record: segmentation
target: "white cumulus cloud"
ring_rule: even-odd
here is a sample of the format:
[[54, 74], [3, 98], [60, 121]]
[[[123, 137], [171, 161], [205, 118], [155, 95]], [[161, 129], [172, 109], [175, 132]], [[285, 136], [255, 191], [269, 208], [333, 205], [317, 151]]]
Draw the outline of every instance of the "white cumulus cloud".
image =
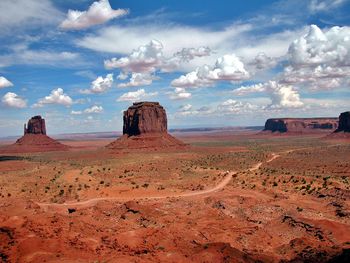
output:
[[175, 115], [182, 116], [203, 116], [210, 115], [214, 114], [215, 110], [210, 107], [206, 106], [203, 106], [195, 110], [191, 104], [187, 104], [182, 106], [181, 106], [179, 110], [177, 111]]
[[13, 83], [8, 80], [4, 77], [2, 76], [0, 76], [0, 89], [9, 87], [13, 86]]
[[159, 93], [155, 92], [151, 93], [146, 93], [144, 89], [140, 89], [134, 92], [129, 92], [125, 93], [118, 98], [117, 101], [126, 101], [135, 102], [152, 97], [157, 95]]
[[67, 16], [65, 20], [60, 24], [60, 28], [67, 30], [75, 30], [84, 29], [95, 25], [102, 24], [108, 21], [128, 14], [128, 10], [124, 9], [120, 9], [114, 10], [112, 9], [108, 0], [101, 0], [95, 2], [91, 5], [87, 11], [68, 10]]
[[91, 106], [91, 107], [84, 110], [76, 111], [72, 110], [71, 113], [73, 115], [89, 114], [98, 113], [102, 113], [104, 110], [102, 106], [94, 105], [95, 106]]
[[267, 94], [271, 100], [271, 104], [267, 107], [274, 108], [296, 108], [301, 107], [305, 104], [301, 100], [298, 92], [292, 86], [278, 83], [277, 81], [269, 81], [265, 83], [261, 83], [249, 86], [243, 86], [233, 91], [233, 94], [242, 96], [248, 94], [253, 93], [257, 93], [262, 92]]
[[170, 99], [175, 100], [180, 100], [187, 99], [191, 98], [192, 94], [189, 92], [187, 92], [185, 88], [181, 88], [177, 87], [179, 88], [175, 88], [174, 92], [169, 93], [170, 95]]
[[105, 78], [104, 78], [101, 76], [100, 76], [94, 80], [91, 84], [90, 89], [88, 89], [80, 90], [80, 93], [85, 94], [96, 94], [103, 93], [110, 89], [112, 87], [113, 83], [113, 74], [107, 74]]
[[330, 89], [340, 87], [350, 76], [350, 27], [340, 27], [336, 26], [329, 29], [321, 30], [317, 25], [310, 25], [308, 33], [292, 42], [288, 51], [289, 65], [285, 69], [281, 81], [287, 83], [300, 83], [307, 87], [314, 89]]
[[32, 106], [35, 107], [43, 107], [44, 105], [51, 104], [57, 104], [62, 105], [68, 107], [72, 105], [73, 103], [73, 99], [66, 94], [65, 94], [63, 89], [62, 88], [58, 88], [53, 90], [52, 90], [49, 96], [45, 96], [44, 98], [40, 99], [39, 99], [37, 103]]
[[196, 70], [185, 75], [183, 75], [176, 79], [171, 82], [171, 85], [177, 87], [192, 87], [211, 86], [216, 81], [240, 81], [248, 79], [250, 75], [246, 70], [242, 61], [234, 54], [228, 54], [218, 58], [214, 66], [211, 67], [207, 65], [197, 68]]
[[349, 62], [350, 54], [349, 50], [350, 46], [350, 27], [340, 27], [336, 26], [324, 32], [316, 25], [311, 25], [307, 34], [297, 39], [290, 45], [288, 53], [289, 55], [291, 64], [295, 67], [300, 67], [313, 65], [326, 64], [332, 66], [342, 65], [343, 66], [350, 66], [350, 60]]
[[225, 113], [236, 114], [249, 113], [258, 110], [259, 107], [255, 105], [253, 105], [247, 102], [238, 101], [231, 99], [229, 99], [221, 103], [217, 106], [217, 113]]
[[199, 57], [210, 56], [211, 51], [208, 47], [190, 48], [184, 48], [170, 57], [163, 56], [163, 46], [161, 42], [156, 40], [151, 40], [147, 45], [143, 45], [132, 51], [130, 55], [124, 57], [105, 60], [104, 63], [106, 69], [121, 69], [121, 74], [117, 77], [120, 79], [125, 79], [131, 74], [129, 82], [118, 85], [120, 87], [132, 87], [150, 85], [157, 78], [150, 73], [154, 74], [158, 71], [166, 72], [170, 72], [178, 69], [180, 65], [194, 59], [194, 58]]
[[2, 99], [2, 102], [5, 106], [15, 108], [24, 108], [28, 105], [27, 104], [26, 100], [22, 98], [16, 94], [11, 92], [9, 92], [5, 94]]
[[156, 40], [152, 40], [151, 42], [146, 45], [141, 46], [137, 49], [132, 52], [128, 57], [124, 57], [117, 59], [118, 58], [113, 58], [104, 62], [106, 69], [111, 69], [118, 68], [125, 72], [153, 72], [157, 69], [155, 68], [160, 66], [162, 62], [163, 54], [162, 52], [163, 46], [160, 42]]
[[95, 105], [91, 107], [84, 110], [84, 113], [90, 114], [93, 113], [101, 113], [103, 112], [103, 108], [104, 107]]
[[[117, 84], [119, 85], [117, 86], [123, 88], [130, 87], [147, 86], [152, 84], [153, 80], [157, 79], [158, 78], [149, 73], [132, 73], [130, 78], [129, 81], [129, 82]], [[120, 78], [121, 78], [125, 77], [122, 75], [117, 76]]]

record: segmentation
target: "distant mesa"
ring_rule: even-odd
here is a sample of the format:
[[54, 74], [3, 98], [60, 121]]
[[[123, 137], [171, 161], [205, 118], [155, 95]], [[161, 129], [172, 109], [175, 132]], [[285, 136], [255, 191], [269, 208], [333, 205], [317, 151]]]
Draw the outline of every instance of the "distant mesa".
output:
[[40, 116], [34, 116], [29, 120], [27, 125], [24, 125], [24, 135], [15, 142], [15, 144], [9, 146], [2, 149], [1, 148], [1, 152], [12, 153], [37, 152], [56, 151], [61, 151], [68, 150], [69, 146], [62, 144], [46, 135], [46, 127], [45, 120]]
[[159, 148], [180, 147], [186, 146], [185, 144], [169, 134], [167, 128], [167, 117], [165, 109], [157, 102], [136, 102], [125, 111], [123, 115], [123, 136], [107, 146], [110, 149], [125, 149], [123, 150], [132, 149], [153, 148], [157, 149]]
[[339, 119], [339, 125], [336, 131], [335, 131], [336, 133], [341, 132], [345, 132], [349, 133], [350, 131], [350, 111], [348, 111], [340, 114]]
[[291, 133], [305, 133], [326, 132], [332, 132], [338, 128], [338, 122], [339, 122], [338, 118], [273, 118], [267, 120], [265, 124], [264, 132]]

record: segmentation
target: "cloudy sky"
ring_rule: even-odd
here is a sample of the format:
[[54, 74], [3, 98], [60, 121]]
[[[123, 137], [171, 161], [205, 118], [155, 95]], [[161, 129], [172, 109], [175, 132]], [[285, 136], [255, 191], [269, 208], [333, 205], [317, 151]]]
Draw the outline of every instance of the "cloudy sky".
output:
[[167, 109], [170, 128], [221, 126], [238, 126], [263, 125], [267, 117], [338, 116], [341, 111], [350, 110], [350, 0], [323, 0], [245, 1], [223, 1], [195, 0], [191, 1], [81, 0], [0, 0], [0, 136], [17, 135], [22, 133], [23, 123], [32, 116], [40, 114], [47, 120], [49, 134], [73, 132], [117, 131], [122, 129], [122, 113], [132, 102], [145, 100], [158, 101]]

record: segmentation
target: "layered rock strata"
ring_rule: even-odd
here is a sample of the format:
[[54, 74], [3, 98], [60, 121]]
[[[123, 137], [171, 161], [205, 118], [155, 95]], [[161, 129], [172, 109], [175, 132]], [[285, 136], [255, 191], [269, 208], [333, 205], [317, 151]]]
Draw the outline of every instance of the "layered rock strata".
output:
[[284, 133], [288, 132], [293, 133], [298, 133], [319, 132], [323, 132], [321, 131], [330, 132], [336, 130], [338, 127], [338, 118], [275, 118], [266, 120], [264, 131], [277, 132]]
[[107, 148], [112, 149], [126, 150], [135, 149], [148, 149], [152, 148], [154, 149], [174, 147], [184, 147], [185, 144], [167, 133], [167, 117], [165, 109], [157, 102], [136, 102], [126, 110], [123, 115], [123, 136], [107, 146]]

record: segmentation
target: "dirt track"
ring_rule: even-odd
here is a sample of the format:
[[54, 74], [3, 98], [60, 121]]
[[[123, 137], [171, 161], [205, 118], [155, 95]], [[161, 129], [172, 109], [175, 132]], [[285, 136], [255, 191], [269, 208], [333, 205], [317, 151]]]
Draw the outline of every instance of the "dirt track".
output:
[[[96, 205], [100, 201], [115, 201], [146, 200], [144, 199], [153, 200], [171, 198], [180, 198], [191, 197], [210, 194], [218, 191], [224, 188], [231, 180], [233, 175], [237, 173], [235, 170], [230, 172], [226, 172], [226, 175], [220, 183], [213, 187], [205, 190], [201, 190], [184, 193], [178, 194], [174, 194], [159, 196], [153, 196], [128, 198], [112, 197], [106, 197], [94, 198], [83, 201], [58, 204], [56, 203], [42, 203], [36, 202], [40, 207], [46, 210], [50, 208], [85, 208], [90, 207]], [[247, 170], [252, 171], [259, 169], [264, 162], [259, 162]], [[272, 153], [272, 157], [264, 163], [269, 163], [281, 156], [278, 154]]]

